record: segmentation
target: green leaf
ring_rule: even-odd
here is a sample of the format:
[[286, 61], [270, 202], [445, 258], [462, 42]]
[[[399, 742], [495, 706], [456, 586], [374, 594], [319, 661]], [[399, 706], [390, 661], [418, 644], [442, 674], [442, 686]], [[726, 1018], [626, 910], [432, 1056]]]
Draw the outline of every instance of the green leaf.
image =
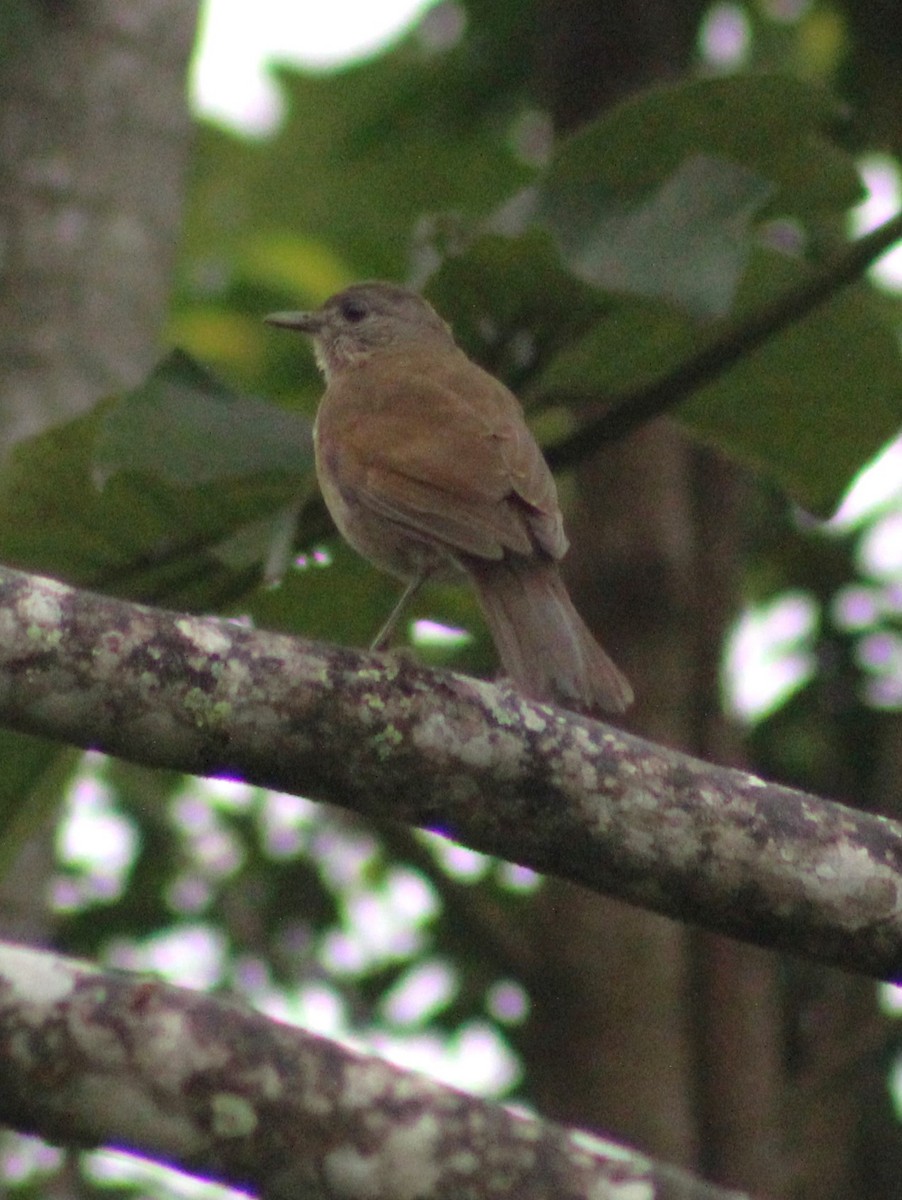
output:
[[599, 295], [600, 307], [598, 318], [582, 337], [575, 339], [547, 362], [534, 385], [536, 394], [579, 401], [614, 399], [673, 370], [700, 344], [701, 338], [697, 325], [667, 302], [621, 295]]
[[670, 300], [692, 315], [711, 317], [728, 313], [754, 242], [755, 219], [778, 216], [801, 221], [843, 211], [862, 198], [863, 190], [853, 159], [833, 144], [827, 130], [837, 119], [837, 106], [825, 95], [786, 77], [736, 76], [651, 90], [619, 106], [562, 143], [537, 190], [532, 216], [553, 233], [569, 266], [580, 276], [604, 288]]
[[578, 276], [610, 290], [670, 300], [690, 314], [702, 318], [722, 316], [730, 311], [752, 246], [749, 234], [755, 217], [776, 189], [774, 185], [730, 161], [697, 154], [688, 157], [655, 189], [635, 205], [611, 205], [604, 209], [586, 209], [584, 189], [580, 189], [572, 206], [559, 196], [545, 219], [557, 237], [565, 257]]
[[[878, 300], [865, 283], [842, 289], [831, 300], [754, 351], [723, 376], [681, 406], [678, 416], [693, 432], [771, 476], [802, 505], [818, 515], [830, 515], [855, 473], [897, 433], [902, 419], [902, 371], [897, 336], [883, 318]], [[805, 270], [803, 265], [769, 252], [757, 254], [744, 285], [739, 314], [800, 279]]]
[[[835, 297], [777, 335], [679, 406], [674, 413], [694, 434], [772, 478], [805, 507], [818, 514], [829, 515], [854, 475], [897, 431], [902, 420], [902, 369], [896, 336], [883, 317], [878, 298], [863, 284], [842, 289]], [[555, 398], [612, 400], [674, 371], [718, 330], [702, 330], [686, 316], [664, 302], [609, 296], [607, 307], [591, 329], [552, 359], [536, 383], [536, 391]], [[803, 262], [760, 250], [752, 258], [738, 297], [734, 328], [740, 329], [743, 316], [764, 307], [784, 290], [803, 281], [810, 270]]]
[[176, 350], [155, 369], [143, 385], [110, 405], [100, 419], [94, 456], [95, 478], [101, 487], [116, 472], [142, 472], [174, 487], [191, 487], [266, 471], [296, 472], [311, 467], [313, 457], [311, 424], [308, 419], [256, 398], [233, 393], [187, 355]]
[[595, 189], [599, 199], [639, 194], [657, 186], [690, 156], [703, 154], [741, 166], [776, 187], [770, 213], [804, 219], [814, 215], [844, 211], [863, 197], [863, 187], [852, 157], [837, 146], [831, 134], [841, 117], [840, 103], [821, 90], [787, 77], [772, 75], [737, 75], [726, 78], [698, 80], [648, 90], [619, 105], [562, 142], [554, 156], [544, 189], [550, 202], [558, 192], [584, 185]]
[[243, 557], [226, 549], [241, 529], [260, 521], [281, 536], [282, 513], [313, 487], [309, 420], [251, 398], [232, 394], [183, 357], [174, 357], [131, 397], [103, 401], [88, 413], [16, 446], [0, 477], [0, 557], [9, 564], [45, 572], [112, 593], [189, 608], [212, 609], [249, 591], [272, 548], [262, 534], [255, 550], [246, 546]]

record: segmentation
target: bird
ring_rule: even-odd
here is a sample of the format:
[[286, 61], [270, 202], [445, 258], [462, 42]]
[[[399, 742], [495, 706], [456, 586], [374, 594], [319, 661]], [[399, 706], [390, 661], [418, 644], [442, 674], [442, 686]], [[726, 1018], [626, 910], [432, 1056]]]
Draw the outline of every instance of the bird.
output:
[[314, 424], [315, 465], [323, 499], [340, 533], [361, 556], [406, 584], [401, 598], [373, 645], [384, 650], [406, 604], [426, 579], [467, 578], [471, 584], [505, 672], [523, 696], [592, 716], [624, 712], [634, 697], [629, 683], [595, 639], [573, 605], [559, 567], [569, 547], [554, 479], [513, 392], [468, 357], [456, 343], [449, 325], [419, 293], [392, 282], [368, 281], [348, 286], [311, 311], [271, 313], [265, 322], [308, 335], [326, 384]]

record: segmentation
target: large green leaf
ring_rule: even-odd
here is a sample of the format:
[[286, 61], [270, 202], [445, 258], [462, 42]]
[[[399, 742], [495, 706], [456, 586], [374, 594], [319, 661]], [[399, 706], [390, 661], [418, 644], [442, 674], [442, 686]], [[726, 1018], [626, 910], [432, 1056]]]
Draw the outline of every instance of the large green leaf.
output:
[[688, 81], [650, 89], [622, 103], [562, 142], [549, 168], [546, 189], [549, 203], [569, 188], [584, 184], [595, 187], [601, 203], [612, 196], [654, 188], [692, 154], [705, 154], [740, 164], [777, 187], [771, 211], [803, 219], [820, 213], [843, 211], [862, 198], [863, 188], [851, 156], [837, 145], [833, 134], [841, 119], [841, 104], [825, 92], [787, 76], [748, 74]]
[[[829, 516], [854, 475], [902, 427], [902, 372], [897, 335], [884, 318], [877, 298], [864, 283], [840, 290], [831, 300], [748, 355], [722, 377], [693, 396], [679, 411], [680, 420], [698, 434], [773, 477], [808, 510]], [[803, 265], [769, 252], [756, 255], [743, 287], [739, 314], [797, 280], [805, 273]]]
[[581, 401], [611, 400], [635, 389], [674, 369], [700, 345], [702, 335], [695, 322], [668, 302], [624, 295], [599, 295], [600, 304], [598, 317], [583, 336], [575, 338], [547, 361], [533, 388], [539, 395]]
[[[182, 355], [170, 357], [135, 394], [103, 401], [90, 412], [17, 446], [0, 477], [0, 557], [5, 562], [128, 596], [192, 608], [213, 608], [249, 589], [270, 553], [269, 539], [281, 529], [285, 516], [313, 486], [309, 419], [231, 392]], [[244, 540], [242, 555], [237, 552], [236, 537], [249, 526], [259, 536]]]
[[608, 290], [666, 299], [695, 316], [716, 317], [729, 313], [753, 244], [756, 219], [776, 215], [803, 222], [847, 209], [864, 195], [853, 160], [827, 136], [838, 115], [838, 106], [822, 93], [786, 77], [737, 76], [691, 82], [649, 91], [622, 104], [561, 143], [538, 188], [532, 214], [554, 234], [569, 266], [580, 276]]
[[[897, 432], [902, 420], [902, 367], [896, 338], [874, 293], [863, 284], [842, 289], [830, 300], [747, 355], [715, 381], [679, 405], [674, 414], [694, 433], [774, 479], [804, 506], [824, 516], [834, 508], [854, 473]], [[553, 358], [536, 386], [537, 392], [577, 400], [617, 397], [670, 372], [720, 331], [717, 326], [705, 331], [669, 304], [626, 297], [610, 297], [608, 307], [590, 331]], [[810, 272], [803, 262], [760, 250], [752, 258], [737, 302], [734, 330], [739, 328], [744, 316], [766, 305], [785, 289], [802, 282]]]
[[176, 487], [193, 487], [268, 471], [296, 474], [311, 467], [313, 455], [310, 421], [268, 402], [234, 393], [181, 352], [176, 351], [154, 371], [142, 386], [105, 408], [100, 420], [94, 455], [95, 477], [100, 485], [119, 472], [139, 472]]
[[655, 189], [635, 202], [612, 203], [602, 208], [582, 207], [588, 197], [581, 193], [571, 207], [559, 196], [547, 218], [569, 262], [578, 276], [624, 293], [668, 299], [701, 319], [729, 313], [752, 247], [753, 220], [776, 189], [772, 183], [729, 161], [695, 153], [682, 161]]

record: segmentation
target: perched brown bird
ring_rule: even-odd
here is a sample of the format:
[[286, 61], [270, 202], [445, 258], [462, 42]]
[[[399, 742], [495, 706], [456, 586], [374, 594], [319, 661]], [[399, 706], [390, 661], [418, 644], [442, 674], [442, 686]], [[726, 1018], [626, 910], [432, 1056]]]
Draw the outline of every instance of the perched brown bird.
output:
[[574, 608], [557, 567], [568, 547], [554, 481], [512, 392], [466, 357], [435, 310], [416, 293], [387, 282], [357, 284], [331, 297], [317, 311], [272, 314], [267, 322], [309, 334], [327, 384], [315, 424], [316, 467], [324, 499], [340, 532], [357, 551], [380, 568], [407, 581], [408, 587], [376, 644], [386, 641], [401, 607], [426, 578], [465, 574], [471, 582], [504, 667], [525, 695], [585, 712], [622, 712], [633, 699], [630, 685], [596, 642]]

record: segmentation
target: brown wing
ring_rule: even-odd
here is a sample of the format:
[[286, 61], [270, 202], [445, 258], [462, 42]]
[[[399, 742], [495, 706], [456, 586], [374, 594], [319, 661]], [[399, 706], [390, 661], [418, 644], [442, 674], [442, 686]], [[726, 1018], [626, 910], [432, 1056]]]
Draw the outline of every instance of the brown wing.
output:
[[423, 361], [406, 351], [403, 362], [384, 354], [331, 384], [318, 421], [321, 440], [340, 443], [346, 485], [352, 488], [356, 499], [378, 513], [457, 551], [491, 559], [501, 558], [508, 551], [529, 556], [539, 548], [553, 558], [561, 558], [567, 547], [553, 478], [510, 390], [457, 351]]

